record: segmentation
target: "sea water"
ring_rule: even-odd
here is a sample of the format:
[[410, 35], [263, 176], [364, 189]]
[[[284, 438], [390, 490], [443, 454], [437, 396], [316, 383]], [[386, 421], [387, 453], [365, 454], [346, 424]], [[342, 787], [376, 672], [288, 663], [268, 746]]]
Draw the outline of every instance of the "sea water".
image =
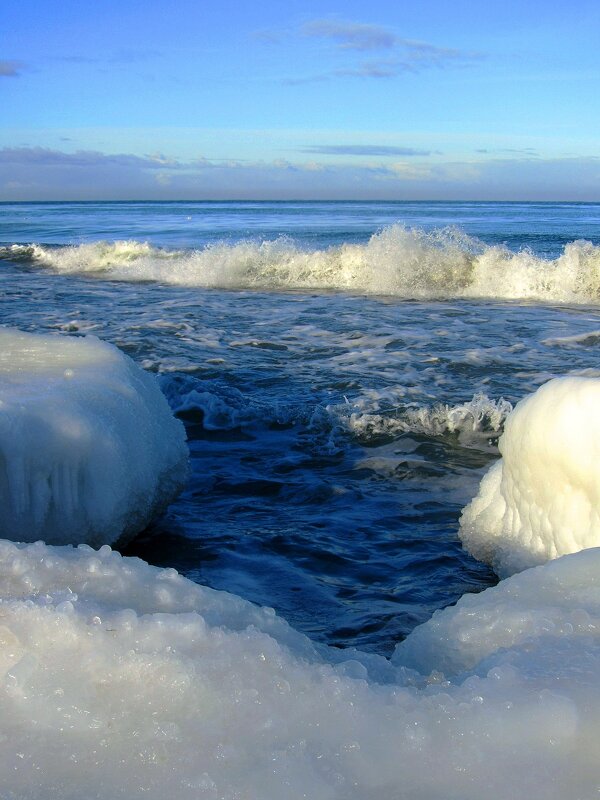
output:
[[118, 346], [144, 369], [158, 375], [165, 396], [186, 427], [192, 470], [186, 490], [167, 512], [123, 551], [160, 566], [173, 567], [195, 582], [234, 593], [277, 612], [314, 641], [389, 656], [400, 641], [433, 612], [496, 583], [495, 573], [463, 551], [458, 535], [459, 512], [475, 494], [483, 473], [498, 458], [497, 441], [513, 404], [551, 378], [566, 375], [598, 376], [600, 287], [599, 206], [576, 204], [426, 203], [29, 203], [0, 205], [0, 322], [27, 331], [77, 337], [93, 334]]

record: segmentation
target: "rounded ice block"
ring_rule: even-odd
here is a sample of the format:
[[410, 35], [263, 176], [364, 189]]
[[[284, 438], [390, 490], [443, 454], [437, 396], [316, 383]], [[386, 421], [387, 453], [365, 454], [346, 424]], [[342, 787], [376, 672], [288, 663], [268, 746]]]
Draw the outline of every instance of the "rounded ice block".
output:
[[498, 574], [502, 577], [560, 556], [600, 545], [600, 379], [592, 377], [567, 377], [551, 380], [518, 404], [508, 418], [498, 445], [503, 458], [491, 467], [481, 482], [478, 494], [463, 511], [460, 526], [460, 536], [465, 547], [475, 558], [490, 563]]
[[38, 335], [0, 328], [0, 537], [23, 541], [44, 540], [51, 544], [86, 543], [96, 546], [132, 537], [149, 523], [152, 517], [167, 505], [182, 488], [187, 473], [187, 450], [183, 425], [175, 419], [155, 380], [115, 347], [94, 337], [78, 338], [55, 335]]

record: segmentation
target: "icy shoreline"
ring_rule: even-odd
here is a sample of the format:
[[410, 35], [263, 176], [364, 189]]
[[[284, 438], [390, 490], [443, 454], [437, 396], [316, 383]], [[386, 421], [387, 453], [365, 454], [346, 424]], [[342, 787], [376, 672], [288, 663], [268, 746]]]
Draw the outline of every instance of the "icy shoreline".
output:
[[[590, 797], [597, 792], [597, 738], [600, 727], [600, 548], [587, 549], [526, 570], [531, 563], [594, 543], [595, 485], [595, 399], [600, 379], [569, 378], [550, 382], [510, 413], [500, 445], [503, 457], [483, 480], [479, 495], [464, 512], [462, 534], [467, 546], [505, 572], [525, 570], [476, 595], [465, 595], [455, 606], [438, 612], [397, 647], [391, 662], [381, 657], [316, 645], [269, 609], [193, 583], [170, 569], [162, 570], [104, 547], [0, 543], [0, 789], [11, 800], [137, 797], [218, 800], [301, 800], [419, 800]], [[0, 441], [4, 462], [2, 533], [16, 539], [46, 537], [53, 543], [85, 533], [89, 541], [113, 541], [166, 502], [186, 471], [182, 432], [154, 381], [114, 348], [97, 340], [34, 335], [0, 330], [2, 395]]]
[[17, 798], [146, 797], [199, 798], [280, 798], [283, 790], [289, 798], [481, 798], [536, 797], [589, 796], [597, 782], [596, 734], [600, 721], [598, 662], [600, 655], [600, 549], [585, 551], [527, 571], [439, 613], [409, 636], [396, 652], [393, 672], [384, 659], [318, 648], [267, 609], [257, 607], [235, 596], [198, 586], [169, 570], [160, 570], [110, 550], [0, 543], [0, 654], [2, 735], [0, 765], [5, 796]]

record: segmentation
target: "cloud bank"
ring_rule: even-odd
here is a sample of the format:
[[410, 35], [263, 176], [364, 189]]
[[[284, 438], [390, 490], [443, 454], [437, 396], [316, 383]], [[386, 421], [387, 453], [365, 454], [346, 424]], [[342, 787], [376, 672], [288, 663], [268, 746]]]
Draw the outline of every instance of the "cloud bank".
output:
[[399, 157], [427, 156], [431, 155], [432, 151], [418, 149], [405, 147], [378, 145], [315, 145], [302, 148], [302, 152], [307, 153], [327, 155], [382, 157], [401, 156]]
[[208, 200], [245, 199], [284, 200], [288, 199], [395, 200], [563, 200], [600, 201], [600, 159], [595, 157], [551, 159], [529, 157], [493, 158], [486, 161], [431, 163], [409, 156], [390, 161], [388, 153], [384, 163], [372, 159], [367, 163], [333, 165], [310, 161], [295, 163], [286, 160], [266, 161], [212, 161], [202, 158], [183, 162], [164, 155], [107, 154], [94, 151], [65, 152], [43, 148], [20, 147], [0, 149], [0, 201], [47, 200]]

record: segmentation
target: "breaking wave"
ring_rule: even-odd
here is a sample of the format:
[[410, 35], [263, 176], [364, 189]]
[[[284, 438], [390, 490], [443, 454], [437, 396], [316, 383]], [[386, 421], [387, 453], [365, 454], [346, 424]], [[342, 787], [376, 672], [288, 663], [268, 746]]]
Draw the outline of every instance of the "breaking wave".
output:
[[430, 232], [395, 224], [373, 235], [366, 244], [345, 244], [321, 250], [303, 248], [285, 236], [273, 240], [212, 244], [197, 250], [167, 250], [139, 241], [101, 242], [60, 247], [16, 244], [0, 248], [0, 258], [50, 269], [62, 274], [85, 274], [106, 279], [130, 281], [155, 281], [177, 285], [220, 288], [311, 289], [337, 290], [421, 299], [468, 298], [524, 299], [577, 303], [597, 303], [600, 299], [600, 248], [585, 240], [570, 242], [557, 259], [545, 259], [526, 249], [515, 252], [504, 246], [488, 246], [454, 228], [446, 228]]
[[201, 424], [205, 430], [212, 431], [269, 425], [302, 425], [315, 432], [338, 433], [346, 434], [364, 443], [381, 438], [395, 438], [404, 434], [418, 434], [434, 437], [453, 435], [464, 445], [479, 445], [498, 438], [502, 432], [505, 421], [513, 408], [510, 402], [502, 398], [495, 400], [480, 392], [475, 394], [470, 401], [454, 405], [439, 403], [431, 405], [419, 405], [405, 402], [403, 387], [391, 388], [381, 391], [371, 390], [343, 403], [314, 405], [293, 401], [268, 403], [248, 397], [233, 387], [213, 381], [204, 381], [193, 376], [164, 374], [159, 377], [161, 388], [174, 412], [189, 422]]
[[504, 399], [493, 400], [483, 393], [476, 393], [470, 401], [455, 405], [439, 403], [429, 406], [400, 406], [394, 409], [392, 396], [379, 396], [375, 393], [368, 393], [353, 404], [330, 409], [336, 413], [339, 424], [358, 439], [367, 440], [379, 437], [393, 437], [406, 433], [420, 434], [435, 437], [454, 434], [463, 445], [477, 444], [497, 439], [502, 432], [505, 420], [513, 409], [512, 403]]

